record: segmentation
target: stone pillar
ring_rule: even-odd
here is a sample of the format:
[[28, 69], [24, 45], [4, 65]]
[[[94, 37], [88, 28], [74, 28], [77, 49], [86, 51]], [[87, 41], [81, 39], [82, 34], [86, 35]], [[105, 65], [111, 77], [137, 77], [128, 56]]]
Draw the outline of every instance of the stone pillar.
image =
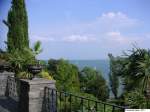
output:
[[14, 75], [15, 74], [11, 72], [7, 72], [5, 71], [1, 73], [0, 74], [0, 96], [5, 96], [7, 94], [8, 90], [7, 91], [7, 86], [8, 82], [7, 84], [8, 79], [7, 81], [8, 77], [8, 76], [13, 77]]
[[42, 78], [38, 78], [33, 80], [21, 79], [20, 82], [20, 88], [19, 103], [19, 112], [42, 112], [42, 107], [44, 96], [44, 88], [47, 87], [54, 89], [55, 89], [55, 81], [53, 80], [47, 80]]

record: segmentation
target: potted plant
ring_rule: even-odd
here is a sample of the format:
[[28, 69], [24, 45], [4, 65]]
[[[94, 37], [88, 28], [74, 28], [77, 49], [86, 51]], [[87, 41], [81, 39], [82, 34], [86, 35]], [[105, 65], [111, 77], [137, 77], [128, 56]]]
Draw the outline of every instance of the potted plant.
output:
[[38, 54], [42, 52], [41, 46], [41, 42], [39, 41], [37, 41], [34, 46], [32, 50], [32, 54], [34, 55], [35, 59], [34, 59], [30, 62], [32, 63], [28, 65], [28, 71], [34, 75], [30, 78], [33, 79], [36, 77], [36, 74], [40, 73], [42, 69], [42, 65], [41, 65], [39, 60], [36, 60], [36, 57]]

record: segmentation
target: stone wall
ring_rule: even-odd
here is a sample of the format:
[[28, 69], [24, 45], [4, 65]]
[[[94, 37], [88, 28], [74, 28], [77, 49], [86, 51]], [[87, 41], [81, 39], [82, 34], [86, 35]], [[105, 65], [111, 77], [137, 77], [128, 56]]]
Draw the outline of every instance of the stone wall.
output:
[[8, 87], [7, 89], [8, 84], [7, 86], [8, 82], [7, 84], [8, 79], [7, 81], [8, 77], [8, 76], [13, 77], [14, 75], [14, 73], [10, 72], [5, 72], [7, 71], [0, 73], [0, 96], [4, 96], [7, 95], [7, 91]]
[[[45, 104], [46, 106], [44, 99], [45, 99], [45, 87], [47, 87], [51, 89], [56, 89], [55, 86], [55, 81], [53, 80], [49, 80], [41, 78], [33, 79], [35, 80], [23, 79], [17, 79], [14, 77], [14, 73], [6, 72], [2, 72], [4, 73], [0, 73], [0, 96], [7, 96], [14, 100], [18, 102], [19, 105], [17, 105], [18, 107], [19, 112], [46, 112], [44, 106], [45, 108]], [[53, 108], [51, 108], [51, 112], [56, 112], [56, 100], [55, 98], [51, 104]], [[55, 94], [53, 94], [53, 97], [55, 97]], [[16, 92], [19, 91], [19, 94]], [[47, 105], [49, 105], [49, 102], [46, 103], [48, 103]], [[46, 95], [50, 95], [52, 94], [48, 94]], [[50, 96], [49, 98], [51, 98]], [[17, 83], [18, 82], [20, 83]], [[16, 99], [17, 97], [17, 100]]]
[[44, 95], [44, 91], [45, 87], [49, 87], [50, 88], [55, 89], [55, 81], [53, 80], [48, 80], [40, 78], [36, 78], [38, 79], [31, 80], [21, 79], [20, 82], [20, 91], [19, 102], [20, 100], [19, 105], [19, 111], [22, 112], [41, 112], [44, 110], [42, 110]]

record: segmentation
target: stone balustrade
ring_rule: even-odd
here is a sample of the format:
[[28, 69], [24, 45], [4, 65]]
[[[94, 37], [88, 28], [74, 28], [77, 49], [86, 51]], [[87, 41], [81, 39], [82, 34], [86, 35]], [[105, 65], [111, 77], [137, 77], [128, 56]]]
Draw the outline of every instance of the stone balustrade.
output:
[[[37, 78], [33, 80], [23, 79], [18, 79], [14, 78], [14, 73], [6, 72], [2, 72], [4, 73], [0, 73], [0, 96], [5, 96], [9, 97], [14, 100], [18, 102], [18, 112], [43, 112], [44, 108], [44, 91], [45, 87], [49, 87], [50, 88], [55, 89], [55, 81], [53, 80], [49, 80], [41, 78]], [[55, 110], [54, 108], [53, 110]]]

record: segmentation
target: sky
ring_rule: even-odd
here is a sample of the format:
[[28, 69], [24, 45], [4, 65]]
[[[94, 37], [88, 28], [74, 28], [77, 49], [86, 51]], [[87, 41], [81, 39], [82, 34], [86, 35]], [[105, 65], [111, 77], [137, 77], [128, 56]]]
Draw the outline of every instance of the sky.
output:
[[[108, 59], [108, 53], [112, 53], [115, 57], [124, 54], [121, 52], [129, 50], [135, 45], [138, 47], [147, 49], [150, 48], [150, 13], [149, 15], [150, 7], [150, 0], [26, 0], [26, 5], [28, 16], [29, 26], [29, 30], [30, 46], [33, 47], [33, 44], [38, 40], [42, 41], [42, 46], [43, 52], [37, 57], [40, 59], [48, 59], [53, 58], [57, 59], [61, 58], [68, 59]], [[0, 48], [5, 49], [6, 47], [4, 41], [7, 41], [7, 33], [8, 29], [2, 22], [3, 19], [7, 20], [8, 12], [11, 6], [11, 0], [0, 0]]]

